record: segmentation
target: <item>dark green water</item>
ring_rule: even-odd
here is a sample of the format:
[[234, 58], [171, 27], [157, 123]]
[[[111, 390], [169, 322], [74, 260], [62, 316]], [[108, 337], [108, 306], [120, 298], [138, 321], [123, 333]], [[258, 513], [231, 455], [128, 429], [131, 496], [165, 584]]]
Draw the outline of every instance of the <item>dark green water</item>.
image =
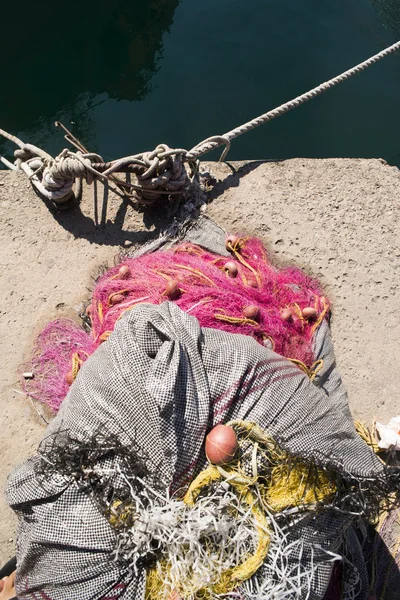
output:
[[[400, 38], [400, 0], [150, 0], [79, 2], [75, 0], [63, 4], [44, 0], [38, 3], [25, 1], [3, 3], [0, 10], [2, 29], [0, 44], [1, 69], [0, 126], [54, 153], [64, 146], [62, 134], [52, 126], [56, 119], [61, 120], [89, 147], [108, 159], [152, 148], [159, 142], [189, 148], [207, 136], [224, 132], [249, 119], [276, 106], [365, 59]], [[295, 157], [382, 157], [394, 164], [400, 164], [400, 57], [398, 53], [302, 107], [236, 140], [229, 155], [230, 160]], [[0, 142], [0, 153], [10, 154], [11, 144]]]

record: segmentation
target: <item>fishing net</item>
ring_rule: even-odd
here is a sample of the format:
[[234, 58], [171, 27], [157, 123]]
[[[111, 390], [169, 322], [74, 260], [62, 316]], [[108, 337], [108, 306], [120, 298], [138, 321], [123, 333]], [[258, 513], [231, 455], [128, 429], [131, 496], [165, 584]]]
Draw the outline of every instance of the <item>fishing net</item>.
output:
[[[299, 359], [305, 368], [264, 344], [261, 299], [259, 319], [251, 327], [251, 335], [235, 334], [237, 323], [228, 323], [229, 330], [204, 326], [189, 308], [182, 310], [184, 291], [177, 300], [160, 302], [160, 290], [166, 287], [158, 288], [157, 302], [137, 301], [112, 322], [99, 319], [98, 326], [114, 329], [94, 351], [88, 346], [73, 347], [74, 352], [82, 351], [82, 364], [64, 402], [48, 428], [38, 454], [11, 473], [7, 490], [8, 501], [19, 516], [17, 591], [22, 598], [59, 600], [114, 599], [169, 600], [210, 598], [321, 600], [328, 588], [334, 563], [342, 563], [343, 599], [367, 600], [369, 589], [369, 574], [358, 533], [364, 520], [375, 521], [384, 509], [389, 511], [399, 503], [399, 469], [385, 466], [355, 429], [340, 376], [337, 371], [328, 323], [323, 317], [326, 306], [314, 284], [287, 284], [301, 311], [317, 301], [317, 316], [302, 320], [297, 331], [312, 353]], [[233, 463], [222, 467], [209, 466], [204, 449], [205, 434], [219, 423], [230, 423], [239, 440], [239, 451]], [[276, 315], [293, 302], [292, 298], [270, 311]], [[112, 308], [100, 285], [97, 298]], [[175, 257], [181, 253], [162, 248], [162, 254]], [[283, 326], [298, 327], [294, 317]], [[99, 332], [96, 318], [92, 317], [93, 331]], [[151, 257], [159, 270], [158, 253]], [[200, 243], [188, 245], [199, 253]], [[249, 287], [248, 294], [257, 294], [257, 288]], [[228, 284], [240, 285], [238, 277]], [[119, 287], [127, 281], [117, 278]]]
[[173, 300], [181, 309], [197, 318], [201, 326], [249, 335], [262, 344], [271, 346], [277, 353], [292, 359], [302, 369], [313, 372], [316, 366], [312, 346], [312, 334], [329, 311], [329, 302], [322, 294], [317, 283], [300, 270], [293, 268], [277, 269], [273, 267], [261, 242], [255, 238], [237, 237], [227, 243], [231, 256], [225, 256], [211, 252], [198, 245], [186, 242], [167, 250], [146, 254], [136, 258], [125, 258], [121, 263], [104, 274], [97, 283], [87, 310], [91, 333], [87, 333], [70, 321], [64, 319], [50, 323], [38, 338], [34, 359], [23, 368], [33, 372], [34, 378], [23, 381], [24, 390], [28, 395], [45, 403], [56, 412], [84, 361], [108, 337], [123, 314], [141, 303], [147, 302], [158, 305], [167, 300]]

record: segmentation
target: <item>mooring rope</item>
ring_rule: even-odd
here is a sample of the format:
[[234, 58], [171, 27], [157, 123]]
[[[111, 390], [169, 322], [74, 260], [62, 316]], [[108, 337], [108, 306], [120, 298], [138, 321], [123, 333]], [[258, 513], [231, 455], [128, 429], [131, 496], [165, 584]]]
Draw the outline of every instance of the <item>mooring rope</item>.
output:
[[196, 158], [220, 146], [224, 143], [227, 145], [221, 158], [222, 161], [230, 147], [230, 141], [251, 130], [273, 119], [286, 113], [323, 93], [338, 84], [361, 72], [379, 61], [389, 55], [400, 49], [400, 40], [382, 51], [339, 75], [321, 84], [309, 91], [256, 118], [253, 119], [220, 136], [220, 141], [211, 138], [200, 143], [188, 153], [188, 157]]
[[[111, 180], [122, 189], [124, 194], [144, 204], [150, 204], [160, 197], [166, 196], [181, 195], [190, 185], [197, 173], [199, 157], [221, 146], [226, 145], [219, 161], [225, 160], [233, 139], [301, 105], [369, 67], [389, 55], [400, 49], [399, 41], [341, 74], [321, 84], [309, 91], [260, 116], [249, 121], [224, 134], [210, 137], [196, 145], [189, 151], [180, 148], [172, 149], [165, 144], [159, 144], [153, 151], [140, 153], [105, 163], [100, 155], [89, 152], [60, 122], [55, 125], [64, 128], [65, 139], [75, 147], [77, 151], [63, 150], [55, 159], [44, 151], [31, 144], [26, 144], [15, 136], [1, 129], [0, 134], [20, 148], [14, 152], [15, 160], [14, 166], [0, 154], [0, 159], [7, 167], [24, 171], [38, 191], [47, 198], [59, 204], [70, 199], [75, 178], [83, 178], [90, 184], [95, 179]], [[121, 173], [134, 173], [135, 182], [123, 181], [115, 175]], [[189, 174], [186, 168], [185, 163], [189, 166]]]

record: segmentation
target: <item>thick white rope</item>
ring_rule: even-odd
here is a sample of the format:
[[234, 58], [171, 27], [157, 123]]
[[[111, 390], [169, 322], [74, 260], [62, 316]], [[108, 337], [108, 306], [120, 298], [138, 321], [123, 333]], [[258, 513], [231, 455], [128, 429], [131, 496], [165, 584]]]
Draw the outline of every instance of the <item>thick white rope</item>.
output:
[[197, 145], [187, 154], [187, 158], [196, 158], [224, 144], [228, 144], [221, 158], [223, 160], [229, 148], [229, 142], [233, 139], [301, 105], [335, 86], [340, 83], [361, 72], [387, 56], [400, 49], [400, 40], [392, 45], [366, 60], [337, 76], [321, 84], [309, 91], [254, 119], [251, 120], [220, 136], [214, 136], [219, 139], [211, 138]]
[[131, 190], [131, 197], [143, 203], [151, 203], [157, 198], [163, 195], [181, 194], [191, 181], [184, 164], [188, 162], [194, 174], [196, 172], [195, 163], [200, 156], [223, 145], [225, 148], [219, 160], [224, 160], [230, 148], [231, 140], [301, 105], [369, 67], [389, 55], [400, 49], [399, 41], [359, 64], [303, 94], [260, 116], [247, 122], [224, 134], [207, 138], [192, 148], [189, 152], [183, 149], [171, 149], [165, 144], [159, 144], [155, 150], [115, 160], [110, 163], [104, 163], [98, 155], [89, 152], [62, 126], [67, 133], [66, 139], [77, 148], [78, 152], [64, 151], [54, 159], [44, 151], [30, 144], [26, 144], [14, 136], [0, 129], [0, 135], [20, 146], [15, 152], [15, 168], [4, 157], [0, 156], [0, 161], [9, 167], [23, 170], [41, 194], [57, 202], [66, 201], [72, 193], [72, 188], [75, 178], [84, 178], [90, 183], [96, 178], [113, 179], [116, 172], [127, 170], [133, 171], [136, 175], [136, 183], [125, 183], [119, 180], [117, 184]]

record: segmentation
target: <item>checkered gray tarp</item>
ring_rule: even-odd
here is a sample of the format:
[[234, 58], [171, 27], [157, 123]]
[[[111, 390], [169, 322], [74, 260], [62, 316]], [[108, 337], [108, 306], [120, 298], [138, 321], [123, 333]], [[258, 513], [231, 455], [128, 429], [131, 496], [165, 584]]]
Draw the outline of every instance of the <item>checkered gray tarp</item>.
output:
[[[150, 456], [160, 478], [173, 489], [181, 488], [206, 465], [204, 442], [206, 432], [216, 424], [234, 419], [254, 421], [282, 443], [289, 451], [331, 464], [357, 477], [376, 477], [382, 472], [383, 466], [355, 432], [344, 389], [335, 365], [333, 349], [328, 325], [324, 322], [315, 335], [315, 358], [324, 358], [324, 367], [314, 382], [289, 361], [248, 337], [200, 327], [196, 318], [182, 312], [174, 303], [166, 302], [159, 306], [142, 304], [124, 315], [107, 341], [86, 361], [59, 412], [48, 428], [47, 437], [62, 429], [83, 442], [97, 431], [114, 435], [127, 447], [136, 444]], [[145, 572], [136, 576], [125, 566], [112, 561], [116, 534], [93, 500], [74, 484], [66, 484], [64, 478], [55, 476], [43, 481], [37, 473], [40, 459], [37, 455], [11, 473], [7, 490], [8, 502], [19, 516], [17, 593], [20, 597], [35, 600], [144, 599]], [[352, 522], [346, 517], [331, 514], [327, 517], [312, 516], [297, 531], [317, 549], [319, 545], [337, 552], [345, 530]], [[311, 599], [322, 599], [333, 566], [321, 555], [321, 565], [315, 577]], [[365, 586], [358, 597], [365, 600]]]

